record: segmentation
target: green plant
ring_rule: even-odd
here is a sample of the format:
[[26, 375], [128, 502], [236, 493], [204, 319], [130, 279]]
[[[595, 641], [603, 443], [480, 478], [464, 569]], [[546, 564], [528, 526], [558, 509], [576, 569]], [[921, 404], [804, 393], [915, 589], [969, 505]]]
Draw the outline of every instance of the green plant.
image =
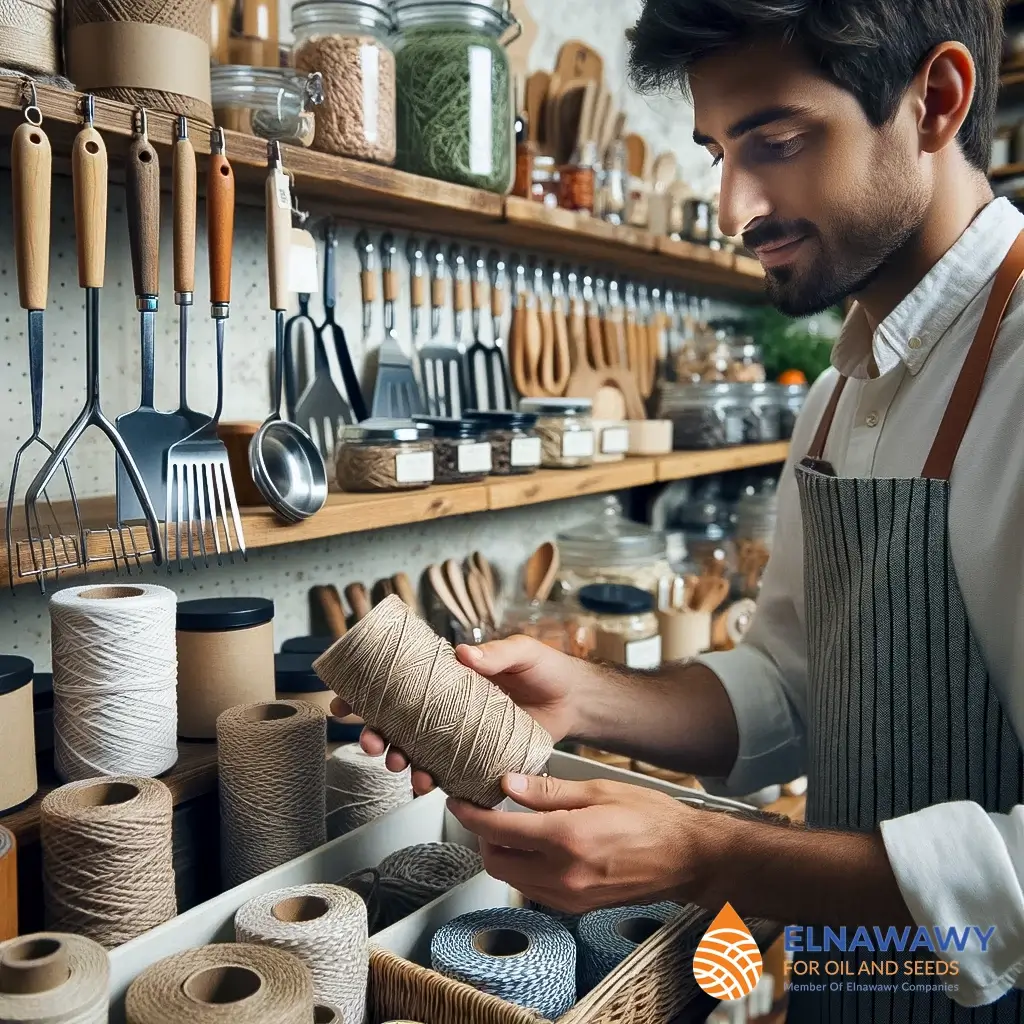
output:
[[[774, 380], [784, 371], [792, 369], [802, 370], [810, 384], [829, 367], [834, 340], [831, 329], [827, 334], [807, 328], [808, 321], [790, 319], [769, 305], [749, 310], [743, 320], [743, 331], [753, 337], [762, 350], [768, 380]], [[814, 319], [819, 323], [823, 320], [841, 323], [841, 313], [837, 310], [831, 310]]]

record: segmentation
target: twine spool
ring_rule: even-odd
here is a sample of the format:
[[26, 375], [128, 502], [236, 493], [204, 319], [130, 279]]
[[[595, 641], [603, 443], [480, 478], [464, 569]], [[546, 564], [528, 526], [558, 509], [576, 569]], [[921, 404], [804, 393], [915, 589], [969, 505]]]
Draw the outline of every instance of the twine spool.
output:
[[0, 0], [0, 65], [8, 69], [32, 74], [57, 75], [60, 70], [60, 17], [58, 0]]
[[533, 901], [527, 900], [524, 905], [529, 909], [534, 910], [547, 916], [552, 918], [562, 924], [575, 938], [578, 925], [583, 915], [566, 912], [561, 911]]
[[0, 1020], [7, 1024], [108, 1024], [109, 965], [106, 951], [97, 943], [80, 935], [43, 932], [28, 935], [0, 944]]
[[177, 730], [175, 620], [176, 596], [164, 586], [126, 585], [72, 587], [54, 594], [49, 602], [53, 671], [55, 768], [62, 781], [89, 779], [102, 775], [156, 776], [170, 769], [177, 762]]
[[172, 798], [167, 786], [156, 780], [123, 776], [70, 783], [49, 793], [40, 804], [45, 916], [49, 927], [84, 935], [111, 949], [174, 917], [177, 909], [172, 854]]
[[576, 934], [579, 957], [579, 979], [581, 996], [593, 989], [640, 945], [654, 934], [666, 923], [679, 915], [681, 908], [671, 901], [645, 906], [606, 908], [591, 912], [583, 916], [578, 923]]
[[293, 955], [274, 948], [236, 943], [210, 945], [172, 955], [152, 965], [136, 978], [128, 988], [125, 1006], [127, 1024], [269, 1024], [309, 1024], [313, 1017], [313, 983], [308, 971]]
[[384, 928], [416, 911], [484, 870], [482, 859], [476, 851], [456, 843], [425, 843], [401, 849], [389, 855], [378, 866], [379, 882], [377, 892], [380, 915], [380, 927]]
[[368, 755], [356, 742], [337, 748], [328, 759], [326, 770], [326, 823], [328, 839], [335, 839], [412, 801], [411, 769], [407, 768], [399, 773], [390, 772], [386, 766], [384, 755], [376, 756]]
[[66, 50], [68, 73], [81, 90], [129, 104], [181, 115], [210, 124], [214, 123], [210, 99], [209, 50], [211, 25], [210, 6], [205, 0], [65, 0]]
[[545, 1018], [555, 1020], [574, 1005], [576, 993], [576, 945], [570, 933], [560, 923], [528, 909], [504, 907], [471, 912], [454, 919], [441, 927], [431, 939], [431, 960], [434, 971], [520, 1006], [537, 1011]]
[[545, 766], [553, 747], [549, 734], [498, 687], [459, 662], [450, 644], [438, 636], [397, 597], [391, 594], [313, 664], [317, 674], [373, 728], [406, 753], [413, 764], [430, 774], [447, 793], [492, 808], [503, 800], [500, 777], [509, 772], [535, 774]]
[[318, 1001], [314, 1006], [313, 1015], [313, 1024], [344, 1024], [344, 1018], [338, 1008], [329, 1004]]
[[257, 896], [242, 906], [234, 917], [237, 942], [271, 946], [291, 953], [307, 967], [311, 973], [315, 999], [339, 1007], [343, 1021], [361, 1022], [365, 1014], [368, 967], [368, 928], [366, 906], [357, 894], [340, 886], [313, 883], [281, 889]]
[[18, 933], [17, 853], [17, 846], [14, 833], [0, 825], [0, 942], [14, 938]]
[[325, 713], [317, 706], [301, 701], [276, 701], [259, 704], [240, 705], [222, 712], [217, 720], [218, 760], [221, 825], [221, 873], [224, 886], [231, 888], [325, 843], [325, 771], [326, 764]]

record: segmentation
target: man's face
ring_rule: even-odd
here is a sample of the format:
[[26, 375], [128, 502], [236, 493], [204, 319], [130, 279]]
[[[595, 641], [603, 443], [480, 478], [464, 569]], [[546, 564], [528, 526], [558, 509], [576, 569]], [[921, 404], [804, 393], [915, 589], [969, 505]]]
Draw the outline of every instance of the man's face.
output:
[[690, 81], [695, 111], [695, 139], [722, 161], [723, 173], [719, 219], [724, 234], [739, 235], [763, 264], [771, 302], [793, 317], [819, 312], [866, 288], [892, 256], [912, 238], [922, 224], [932, 188], [918, 157], [916, 125], [909, 104], [902, 104], [893, 121], [879, 129], [871, 124], [854, 96], [819, 75], [796, 46], [775, 42], [765, 42], [706, 58], [694, 67]]

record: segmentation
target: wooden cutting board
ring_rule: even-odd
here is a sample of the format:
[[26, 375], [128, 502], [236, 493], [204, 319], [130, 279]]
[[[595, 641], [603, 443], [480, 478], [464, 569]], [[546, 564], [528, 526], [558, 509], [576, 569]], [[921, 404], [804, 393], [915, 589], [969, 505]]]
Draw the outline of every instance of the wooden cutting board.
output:
[[598, 52], [580, 40], [570, 40], [563, 44], [559, 51], [555, 71], [562, 79], [583, 78], [597, 82], [602, 81], [604, 64], [603, 59]]

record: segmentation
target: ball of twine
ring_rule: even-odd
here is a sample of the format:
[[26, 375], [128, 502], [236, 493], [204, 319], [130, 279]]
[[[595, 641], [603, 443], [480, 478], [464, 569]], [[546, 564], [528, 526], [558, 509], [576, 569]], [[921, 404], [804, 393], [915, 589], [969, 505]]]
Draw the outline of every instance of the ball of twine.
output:
[[358, 894], [339, 886], [315, 883], [280, 889], [255, 897], [240, 908], [235, 917], [236, 941], [270, 946], [290, 952], [307, 967], [311, 973], [315, 998], [340, 1008], [343, 1021], [360, 1021], [364, 1015], [368, 969], [368, 928], [366, 907]]
[[427, 843], [412, 846], [399, 850], [385, 858], [378, 866], [379, 881], [376, 895], [380, 909], [379, 926], [383, 928], [405, 917], [470, 879], [484, 869], [482, 859], [476, 851], [456, 843]]
[[407, 754], [412, 763], [430, 774], [447, 793], [490, 808], [503, 801], [500, 779], [507, 772], [536, 773], [546, 764], [553, 746], [550, 735], [495, 685], [459, 662], [450, 644], [437, 635], [394, 594], [382, 602], [313, 664], [318, 676], [375, 729]]
[[681, 911], [680, 905], [670, 902], [640, 906], [605, 908], [583, 915], [577, 924], [576, 935], [579, 960], [579, 978], [581, 995], [595, 987], [638, 947], [665, 924], [678, 916]]
[[325, 843], [325, 820], [326, 713], [316, 705], [291, 700], [241, 705], [223, 711], [217, 718], [218, 766], [221, 824], [221, 871], [223, 884], [231, 888]]
[[0, 0], [0, 64], [7, 68], [24, 72], [56, 75], [60, 69], [60, 21], [58, 0]]
[[157, 780], [126, 776], [73, 782], [54, 790], [44, 798], [40, 806], [44, 897], [47, 926], [85, 936], [111, 949], [174, 917], [177, 911], [172, 854], [172, 797], [167, 787]]
[[314, 995], [311, 975], [298, 959], [284, 951], [264, 946], [234, 943], [210, 945], [172, 955], [150, 966], [131, 983], [126, 994], [125, 1011], [128, 1024], [263, 1024], [308, 1024], [313, 1018]]
[[372, 756], [363, 751], [358, 742], [338, 747], [328, 759], [326, 770], [326, 822], [328, 839], [334, 839], [376, 819], [412, 801], [411, 770], [407, 768], [399, 773], [391, 772], [386, 766], [384, 755]]

